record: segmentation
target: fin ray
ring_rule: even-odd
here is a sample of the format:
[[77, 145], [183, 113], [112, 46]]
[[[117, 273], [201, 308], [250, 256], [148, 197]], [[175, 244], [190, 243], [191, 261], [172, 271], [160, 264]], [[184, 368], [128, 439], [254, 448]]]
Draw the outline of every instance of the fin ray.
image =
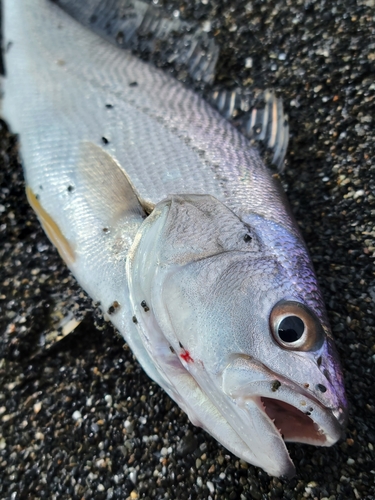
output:
[[252, 141], [260, 144], [262, 148], [267, 149], [272, 153], [272, 158], [271, 162], [280, 173], [284, 168], [284, 161], [287, 149], [289, 137], [289, 130], [288, 117], [284, 113], [282, 99], [276, 97], [274, 92], [268, 89], [261, 93], [257, 96], [253, 93], [247, 93], [238, 89], [231, 91], [214, 91], [211, 96], [210, 101], [213, 106], [226, 118], [238, 126], [242, 133]]
[[142, 220], [154, 208], [148, 202], [141, 200], [127, 175], [112, 156], [94, 143], [85, 140], [81, 145], [80, 155], [77, 165], [77, 182], [84, 185], [80, 189], [93, 212], [106, 223], [110, 224], [113, 223], [125, 214], [127, 216], [134, 216]]
[[[68, 0], [52, 0], [79, 22], [120, 48], [134, 50], [143, 55], [144, 53], [157, 54], [162, 63], [175, 63], [186, 66], [189, 74], [194, 80], [212, 83], [215, 75], [215, 69], [219, 54], [219, 48], [214, 39], [201, 28], [199, 24], [171, 17], [159, 7], [149, 5], [141, 0], [88, 0], [84, 1]], [[162, 42], [166, 46], [164, 51], [158, 51], [158, 42]]]

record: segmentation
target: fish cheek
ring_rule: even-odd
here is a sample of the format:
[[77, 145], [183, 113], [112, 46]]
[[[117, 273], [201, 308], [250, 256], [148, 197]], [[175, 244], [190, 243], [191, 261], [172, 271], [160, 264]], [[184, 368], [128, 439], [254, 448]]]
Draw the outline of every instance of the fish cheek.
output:
[[[275, 279], [278, 275], [278, 268], [271, 259], [259, 259], [255, 262], [245, 254], [237, 252], [224, 253], [180, 267], [168, 275], [163, 285], [163, 301], [167, 308], [169, 317], [176, 335], [181, 343], [188, 349], [194, 359], [203, 360], [207, 368], [225, 364], [230, 356], [236, 353], [253, 354], [263, 350], [266, 342], [275, 348], [268, 327], [268, 318], [272, 300], [268, 297], [273, 291]], [[268, 280], [263, 276], [266, 269]]]

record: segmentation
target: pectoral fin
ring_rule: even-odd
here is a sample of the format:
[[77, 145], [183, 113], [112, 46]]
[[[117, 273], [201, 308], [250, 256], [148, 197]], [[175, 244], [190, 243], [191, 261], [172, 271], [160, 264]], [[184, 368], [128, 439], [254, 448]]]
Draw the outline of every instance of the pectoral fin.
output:
[[79, 187], [89, 206], [93, 213], [101, 219], [106, 224], [115, 224], [121, 216], [125, 216], [131, 218], [138, 218], [143, 219], [153, 210], [154, 205], [140, 198], [135, 188], [125, 172], [117, 162], [114, 157], [95, 144], [87, 141], [82, 143], [81, 148], [80, 155], [77, 166], [77, 179]]

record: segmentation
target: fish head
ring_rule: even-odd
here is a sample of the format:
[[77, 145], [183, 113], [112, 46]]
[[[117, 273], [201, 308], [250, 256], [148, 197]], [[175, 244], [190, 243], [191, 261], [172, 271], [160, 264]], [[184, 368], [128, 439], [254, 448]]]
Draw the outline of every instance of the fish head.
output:
[[276, 476], [293, 476], [294, 468], [284, 441], [293, 441], [329, 447], [339, 439], [346, 419], [346, 402], [340, 365], [329, 328], [322, 299], [305, 245], [300, 237], [277, 224], [255, 214], [240, 218], [215, 198], [207, 195], [175, 195], [158, 204], [139, 230], [127, 259], [127, 273], [131, 299], [139, 333], [146, 348], [164, 381], [163, 386], [188, 414], [191, 420], [205, 429], [236, 455]]

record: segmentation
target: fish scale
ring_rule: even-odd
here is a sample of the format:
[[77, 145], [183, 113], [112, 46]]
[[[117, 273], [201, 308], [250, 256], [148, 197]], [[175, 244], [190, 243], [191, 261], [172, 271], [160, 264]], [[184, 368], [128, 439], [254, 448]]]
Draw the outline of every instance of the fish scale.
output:
[[[108, 148], [126, 168], [141, 196], [156, 203], [172, 192], [211, 193], [241, 215], [255, 211], [294, 229], [278, 198], [279, 194], [258, 156], [257, 152], [249, 147], [245, 139], [200, 98], [170, 78], [114, 47], [112, 55], [108, 58], [107, 43], [75, 24], [66, 26], [59, 21], [61, 28], [47, 32], [51, 40], [38, 42], [40, 53], [33, 53], [33, 59], [41, 58], [34, 66], [40, 68], [36, 76], [43, 82], [44, 92], [58, 92], [60, 101], [53, 106], [64, 106], [78, 117], [91, 113], [92, 120], [85, 132], [96, 143], [106, 133], [112, 137]], [[34, 106], [25, 94], [25, 104], [22, 120], [34, 120], [39, 116], [34, 111]], [[29, 38], [39, 31], [38, 26], [45, 22], [37, 8], [29, 15], [36, 26], [30, 28]], [[85, 102], [73, 90], [79, 86], [80, 79], [86, 83]], [[166, 166], [174, 173], [167, 182], [158, 182]], [[48, 47], [61, 46], [58, 53], [60, 64], [56, 63], [56, 55], [48, 53]], [[66, 132], [62, 125], [56, 132], [56, 136], [63, 132], [77, 135], [68, 122]], [[144, 164], [153, 166], [145, 176], [137, 174]], [[80, 37], [80, 48], [77, 52], [70, 41]], [[260, 195], [266, 193], [268, 200], [267, 207], [262, 203]], [[44, 60], [49, 60], [51, 64], [46, 71], [42, 71]], [[64, 79], [67, 72], [73, 80], [69, 87]], [[142, 82], [136, 87], [125, 87], [135, 81]], [[133, 153], [132, 142], [137, 137], [137, 148]], [[93, 73], [93, 67], [99, 67], [102, 71], [98, 74]], [[60, 88], [56, 89], [54, 82], [61, 78]], [[116, 125], [121, 118], [122, 130], [117, 130]], [[163, 126], [155, 126], [155, 120], [162, 120]], [[110, 101], [114, 108], [109, 110], [105, 106]], [[245, 179], [242, 185], [237, 184], [239, 177]], [[19, 68], [20, 73], [27, 74], [27, 69]], [[203, 153], [204, 159], [198, 154], [197, 150]], [[116, 141], [116, 149], [110, 147]], [[44, 115], [40, 121], [47, 122]], [[8, 113], [5, 102], [4, 113]], [[56, 113], [56, 107], [50, 112]], [[96, 66], [92, 65], [95, 57]]]

